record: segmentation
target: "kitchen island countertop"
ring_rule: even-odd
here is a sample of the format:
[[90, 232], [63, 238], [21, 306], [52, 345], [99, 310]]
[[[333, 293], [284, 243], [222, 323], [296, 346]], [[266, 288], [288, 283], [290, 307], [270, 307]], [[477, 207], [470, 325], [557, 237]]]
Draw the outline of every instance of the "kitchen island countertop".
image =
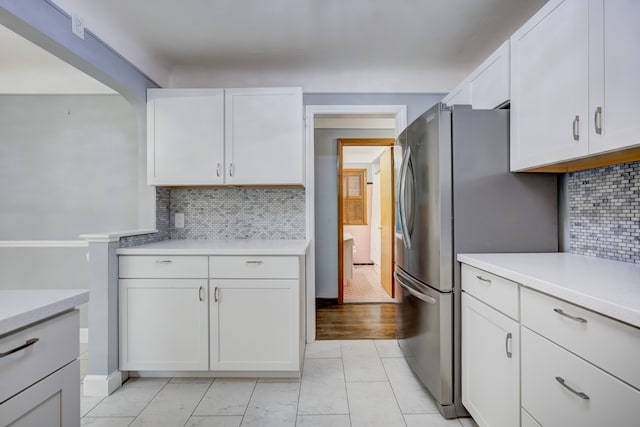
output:
[[459, 254], [457, 259], [461, 262], [511, 280], [532, 289], [566, 301], [640, 328], [640, 265], [636, 264], [568, 253], [495, 253], [493, 254]]
[[74, 289], [49, 289], [45, 290], [35, 289], [28, 290], [0, 290], [0, 336], [64, 312], [88, 301], [90, 291]]
[[295, 255], [299, 256], [305, 255], [309, 244], [309, 240], [190, 240], [176, 240], [167, 240], [131, 247], [117, 249], [117, 254], [122, 255]]

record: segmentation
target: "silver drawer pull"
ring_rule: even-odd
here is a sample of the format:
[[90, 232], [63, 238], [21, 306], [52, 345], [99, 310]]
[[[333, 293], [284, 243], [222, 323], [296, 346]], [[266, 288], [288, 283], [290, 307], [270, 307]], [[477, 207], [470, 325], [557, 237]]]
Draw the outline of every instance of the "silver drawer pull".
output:
[[249, 264], [261, 264], [264, 262], [260, 260], [247, 260], [246, 263]]
[[490, 279], [486, 279], [479, 275], [477, 275], [476, 278], [479, 279], [479, 280], [490, 284], [491, 283], [493, 282]]
[[572, 129], [574, 141], [579, 142], [579, 136], [580, 138], [579, 131], [579, 123], [580, 119], [579, 115], [576, 115], [573, 121]]
[[602, 133], [602, 107], [597, 107], [594, 114], [594, 122], [595, 130], [596, 134], [601, 135]]
[[587, 323], [587, 320], [581, 317], [572, 316], [572, 315], [565, 313], [562, 309], [558, 308], [554, 308], [553, 311], [563, 316], [573, 320], [577, 321], [581, 323]]
[[26, 341], [25, 344], [19, 346], [13, 349], [3, 353], [0, 353], [0, 358], [2, 358], [17, 352], [33, 345], [40, 340], [38, 339], [40, 338], [33, 338]]
[[168, 264], [172, 263], [172, 260], [156, 260], [155, 262], [159, 264]]
[[505, 350], [507, 358], [512, 358], [512, 353], [513, 352], [509, 351], [509, 343], [512, 339], [512, 333], [508, 332], [510, 333], [507, 333], [505, 341]]
[[579, 392], [574, 389], [565, 383], [565, 381], [562, 377], [556, 376], [555, 379], [564, 387], [570, 391], [577, 396], [585, 400], [589, 400], [590, 398], [588, 395], [582, 392]]
[[198, 291], [199, 301], [203, 301], [204, 299], [203, 292], [204, 290], [202, 286], [200, 286]]
[[214, 289], [214, 302], [218, 302], [219, 300], [218, 293], [218, 289], [220, 288], [216, 287]]

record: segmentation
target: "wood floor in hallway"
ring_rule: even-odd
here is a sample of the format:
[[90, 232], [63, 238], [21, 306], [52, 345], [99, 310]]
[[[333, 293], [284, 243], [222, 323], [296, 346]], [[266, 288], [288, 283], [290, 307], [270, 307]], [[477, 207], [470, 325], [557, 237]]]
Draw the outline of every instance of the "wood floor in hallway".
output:
[[392, 339], [396, 337], [395, 326], [397, 304], [391, 303], [365, 303], [367, 304], [318, 305], [316, 309], [316, 340], [351, 339]]

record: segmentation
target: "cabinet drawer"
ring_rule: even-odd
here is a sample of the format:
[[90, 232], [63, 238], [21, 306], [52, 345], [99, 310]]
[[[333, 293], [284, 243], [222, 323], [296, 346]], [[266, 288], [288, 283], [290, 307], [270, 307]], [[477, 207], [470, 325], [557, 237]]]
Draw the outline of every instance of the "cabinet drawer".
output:
[[[521, 336], [522, 374], [522, 407], [528, 412], [544, 427], [564, 426], [598, 427], [605, 426], [627, 426], [638, 425], [638, 409], [640, 405], [640, 392], [564, 349], [522, 326]], [[582, 397], [577, 393], [585, 393]]]
[[462, 289], [466, 292], [501, 312], [517, 320], [519, 317], [519, 284], [465, 264], [462, 264]]
[[210, 278], [255, 278], [259, 279], [278, 278], [299, 278], [299, 262], [298, 257], [294, 256], [210, 256]]
[[79, 310], [74, 310], [4, 337], [0, 339], [0, 353], [4, 353], [26, 344], [29, 340], [38, 339], [35, 343], [19, 351], [0, 358], [0, 372], [2, 376], [0, 391], [0, 403], [39, 380], [71, 362], [79, 356]]
[[207, 256], [119, 256], [119, 278], [208, 278]]
[[619, 322], [574, 305], [523, 287], [521, 291], [522, 299], [521, 307], [522, 313], [522, 324], [533, 330], [635, 387], [640, 389], [640, 370], [637, 366], [638, 355], [640, 354], [640, 329]]

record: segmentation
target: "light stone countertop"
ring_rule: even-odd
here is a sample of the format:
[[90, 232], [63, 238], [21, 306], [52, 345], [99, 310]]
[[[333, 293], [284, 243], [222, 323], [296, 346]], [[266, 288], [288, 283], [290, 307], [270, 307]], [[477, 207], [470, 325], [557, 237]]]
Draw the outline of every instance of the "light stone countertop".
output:
[[461, 262], [511, 280], [532, 289], [566, 301], [640, 328], [640, 264], [629, 263], [567, 253], [504, 253], [502, 254], [459, 254], [457, 259]]
[[167, 240], [131, 247], [117, 249], [117, 254], [122, 255], [299, 255], [305, 255], [309, 244], [309, 240], [186, 240]]
[[89, 300], [89, 291], [85, 290], [72, 289], [44, 290], [33, 289], [31, 290], [0, 290], [0, 336], [10, 333], [21, 328], [69, 310]]

